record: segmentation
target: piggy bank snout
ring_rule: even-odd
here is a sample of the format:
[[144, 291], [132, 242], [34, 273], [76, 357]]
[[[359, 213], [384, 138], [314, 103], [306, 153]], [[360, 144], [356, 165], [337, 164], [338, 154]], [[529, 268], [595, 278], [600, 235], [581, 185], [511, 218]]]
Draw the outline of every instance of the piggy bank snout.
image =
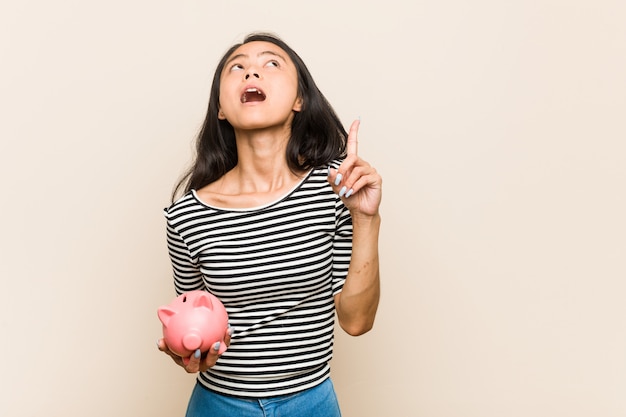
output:
[[194, 332], [195, 333], [189, 333], [183, 336], [182, 341], [184, 348], [190, 351], [194, 351], [202, 346], [203, 341], [201, 336]]

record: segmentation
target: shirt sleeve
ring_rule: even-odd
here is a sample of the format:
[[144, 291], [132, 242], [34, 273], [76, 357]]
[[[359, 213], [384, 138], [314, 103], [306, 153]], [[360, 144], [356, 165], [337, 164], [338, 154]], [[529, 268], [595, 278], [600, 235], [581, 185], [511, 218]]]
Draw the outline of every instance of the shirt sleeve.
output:
[[204, 281], [197, 260], [192, 257], [188, 248], [184, 240], [168, 220], [166, 229], [168, 250], [172, 265], [173, 270], [174, 284], [175, 290], [177, 295], [187, 292], [204, 288]]
[[336, 229], [333, 244], [333, 266], [332, 279], [333, 295], [340, 293], [343, 288], [350, 264], [352, 248], [352, 237], [353, 233], [352, 224], [352, 219], [349, 211], [338, 196], [335, 207], [336, 213]]

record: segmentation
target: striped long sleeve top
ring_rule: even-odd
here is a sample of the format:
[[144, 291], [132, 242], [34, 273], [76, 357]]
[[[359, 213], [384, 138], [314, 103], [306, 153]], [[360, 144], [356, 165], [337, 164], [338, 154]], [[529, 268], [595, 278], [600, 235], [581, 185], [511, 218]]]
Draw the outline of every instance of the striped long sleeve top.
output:
[[173, 269], [176, 294], [203, 288], [218, 297], [224, 304], [234, 331], [230, 346], [214, 367], [198, 375], [198, 382], [207, 388], [223, 394], [245, 397], [266, 397], [293, 393], [319, 384], [329, 376], [333, 345], [334, 311], [334, 295], [341, 291], [349, 267], [352, 243], [352, 224], [349, 212], [327, 182], [327, 168], [319, 168], [311, 171], [294, 189], [277, 201], [260, 207], [240, 209], [226, 209], [209, 206], [198, 199], [197, 194], [192, 190], [166, 209], [168, 247]]

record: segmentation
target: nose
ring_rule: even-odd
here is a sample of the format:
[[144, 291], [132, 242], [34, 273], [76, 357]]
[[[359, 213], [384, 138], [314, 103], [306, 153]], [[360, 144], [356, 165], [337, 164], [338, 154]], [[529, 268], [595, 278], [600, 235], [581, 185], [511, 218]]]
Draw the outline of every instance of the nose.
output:
[[260, 78], [259, 74], [255, 72], [247, 72], [245, 76], [245, 80], [247, 80], [252, 76], [258, 79], [259, 78]]

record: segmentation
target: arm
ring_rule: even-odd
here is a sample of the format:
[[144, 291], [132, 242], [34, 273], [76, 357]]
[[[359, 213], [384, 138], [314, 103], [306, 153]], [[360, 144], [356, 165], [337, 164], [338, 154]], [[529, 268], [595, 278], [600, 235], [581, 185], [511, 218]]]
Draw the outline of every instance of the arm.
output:
[[204, 289], [204, 282], [198, 265], [190, 253], [186, 243], [176, 229], [175, 229], [168, 220], [166, 227], [166, 234], [168, 251], [172, 266], [175, 291], [177, 295], [194, 290]]
[[335, 303], [339, 324], [350, 335], [357, 336], [367, 332], [373, 327], [379, 301], [380, 293], [378, 241], [380, 222], [380, 215], [369, 218], [353, 218], [353, 244], [352, 255], [347, 277], [342, 292], [335, 295]]
[[[171, 260], [174, 278], [174, 286], [177, 295], [194, 290], [201, 289], [205, 289], [203, 278], [198, 265], [192, 257], [184, 240], [173, 226], [168, 221], [166, 230], [168, 250]], [[216, 342], [210, 351], [206, 352], [201, 352], [198, 350], [188, 358], [183, 358], [170, 351], [164, 339], [160, 337], [157, 341], [157, 348], [171, 357], [177, 365], [181, 366], [189, 373], [202, 372], [215, 365], [219, 357], [220, 342]], [[229, 347], [232, 331], [229, 326], [225, 335], [224, 340], [225, 344]]]
[[342, 292], [335, 295], [335, 303], [339, 324], [349, 335], [360, 335], [370, 330], [374, 323], [380, 296], [380, 288], [378, 242], [381, 219], [379, 210], [382, 194], [382, 179], [375, 169], [357, 155], [357, 133], [360, 121], [355, 121], [351, 126], [348, 138], [348, 156], [337, 170], [330, 170], [329, 181], [350, 211], [353, 229], [351, 261]]

